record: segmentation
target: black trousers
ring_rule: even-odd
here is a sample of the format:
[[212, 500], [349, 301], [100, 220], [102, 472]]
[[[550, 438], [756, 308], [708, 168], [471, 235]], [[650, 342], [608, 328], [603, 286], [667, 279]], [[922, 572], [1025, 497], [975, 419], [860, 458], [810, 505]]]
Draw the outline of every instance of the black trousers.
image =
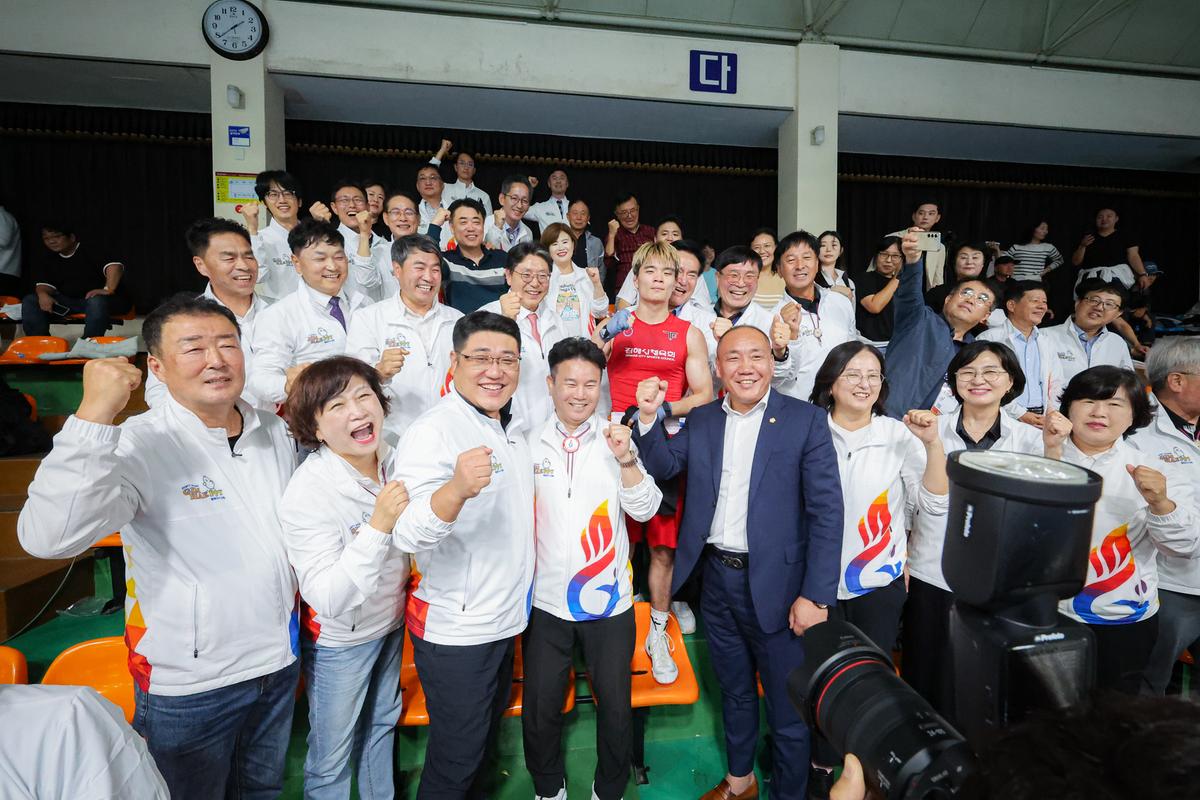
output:
[[430, 722], [424, 765], [417, 794], [418, 800], [461, 800], [468, 797], [483, 797], [483, 787], [478, 779], [487, 752], [493, 741], [498, 723], [508, 704], [512, 685], [514, 639], [508, 639], [479, 645], [461, 646], [433, 644], [412, 634], [415, 666], [426, 696]]
[[1158, 636], [1159, 618], [1157, 614], [1147, 619], [1127, 624], [1103, 625], [1088, 624], [1097, 641], [1097, 675], [1096, 688], [1134, 695], [1148, 689], [1147, 674], [1150, 658]]
[[596, 702], [597, 767], [594, 777], [594, 791], [599, 800], [620, 800], [629, 779], [632, 751], [631, 663], [636, 639], [636, 623], [633, 608], [611, 618], [574, 622], [565, 620], [534, 607], [524, 639], [524, 703], [522, 717], [525, 760], [538, 796], [553, 797], [564, 785], [564, 760], [562, 746], [563, 706], [575, 640], [581, 644]]
[[949, 613], [953, 603], [953, 594], [912, 576], [909, 584], [908, 595], [903, 614], [901, 677], [920, 694], [942, 715], [953, 723], [955, 680], [949, 631]]

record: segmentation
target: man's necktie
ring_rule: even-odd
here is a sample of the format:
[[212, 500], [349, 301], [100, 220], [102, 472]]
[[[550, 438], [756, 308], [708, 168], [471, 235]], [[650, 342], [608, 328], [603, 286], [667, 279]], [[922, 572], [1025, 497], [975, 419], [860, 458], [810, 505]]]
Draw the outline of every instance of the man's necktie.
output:
[[560, 199], [555, 199], [560, 213], [560, 217], [565, 219], [565, 215], [563, 205], [563, 201]]
[[527, 318], [529, 322], [531, 330], [531, 333], [540, 348], [542, 344], [542, 340], [537, 321], [537, 316], [536, 312], [530, 312]]
[[347, 329], [347, 324], [343, 313], [340, 307], [340, 297], [334, 296], [329, 300], [328, 308], [331, 316], [340, 323], [344, 331]]

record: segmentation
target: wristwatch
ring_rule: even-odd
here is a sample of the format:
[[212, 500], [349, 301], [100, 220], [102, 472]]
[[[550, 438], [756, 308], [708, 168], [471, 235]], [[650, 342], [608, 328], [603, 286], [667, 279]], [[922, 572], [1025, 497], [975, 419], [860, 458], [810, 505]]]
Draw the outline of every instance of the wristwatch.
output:
[[820, 603], [814, 603], [815, 606], [819, 609], [824, 610], [828, 610], [829, 606], [828, 604]]

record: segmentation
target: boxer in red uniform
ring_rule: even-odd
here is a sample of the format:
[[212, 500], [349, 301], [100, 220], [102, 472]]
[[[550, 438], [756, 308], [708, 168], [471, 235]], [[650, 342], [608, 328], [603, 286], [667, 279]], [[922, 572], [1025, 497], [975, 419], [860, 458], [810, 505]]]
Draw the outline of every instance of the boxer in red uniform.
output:
[[[700, 330], [671, 312], [669, 302], [680, 264], [678, 251], [664, 243], [646, 243], [636, 251], [631, 265], [639, 295], [637, 306], [620, 310], [596, 334], [606, 343], [612, 410], [619, 414], [636, 405], [636, 389], [645, 380], [666, 381], [666, 401], [661, 412], [669, 432], [677, 431], [683, 417], [692, 409], [710, 401], [713, 396], [706, 343]], [[664, 632], [671, 607], [671, 587], [680, 508], [677, 480], [662, 487], [666, 496], [676, 501], [665, 500], [658, 513], [646, 523], [629, 522], [631, 540], [644, 539], [651, 555], [648, 578], [652, 623], [644, 646], [652, 662], [652, 672], [658, 683], [671, 684], [679, 675]]]

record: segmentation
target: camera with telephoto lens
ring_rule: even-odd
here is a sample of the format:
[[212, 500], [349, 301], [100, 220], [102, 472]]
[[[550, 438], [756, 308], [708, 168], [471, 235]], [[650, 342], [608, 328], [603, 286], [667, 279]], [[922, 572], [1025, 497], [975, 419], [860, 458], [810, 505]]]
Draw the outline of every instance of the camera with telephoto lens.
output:
[[1064, 709], [1083, 701], [1095, 683], [1095, 640], [1087, 627], [1058, 613], [1057, 601], [1076, 595], [1085, 583], [1095, 502], [1100, 498], [1101, 478], [1093, 472], [1065, 462], [1023, 454], [982, 450], [955, 452], [948, 457], [949, 501], [942, 571], [955, 598], [948, 622], [954, 663], [955, 703], [953, 726], [895, 674], [889, 658], [852, 625], [834, 620], [811, 627], [804, 635], [805, 665], [789, 675], [789, 696], [811, 726], [820, 731], [841, 754], [853, 753], [861, 760], [868, 786], [891, 800], [982, 796], [982, 783], [970, 747], [980, 748], [1002, 729], [1025, 718], [1031, 711]]

